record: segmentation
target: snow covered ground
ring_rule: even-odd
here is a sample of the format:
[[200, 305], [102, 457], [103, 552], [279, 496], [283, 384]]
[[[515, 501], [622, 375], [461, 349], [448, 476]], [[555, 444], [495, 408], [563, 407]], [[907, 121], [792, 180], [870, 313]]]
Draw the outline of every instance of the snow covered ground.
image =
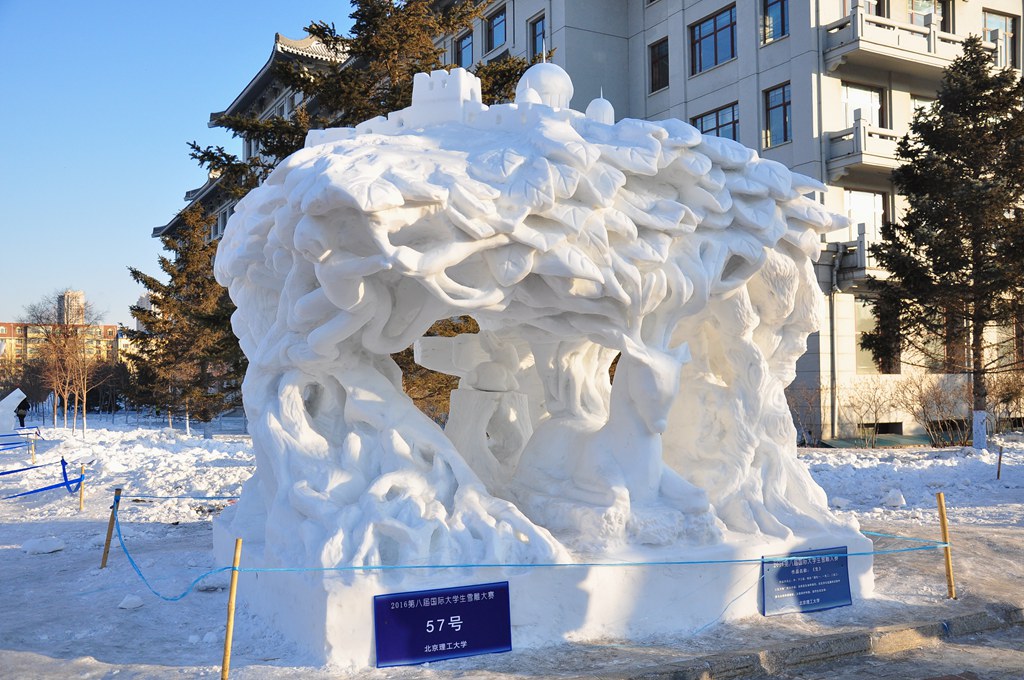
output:
[[[219, 677], [225, 624], [227, 573], [218, 573], [190, 589], [193, 578], [220, 567], [211, 556], [211, 519], [229, 500], [159, 499], [146, 496], [235, 497], [254, 468], [249, 442], [236, 423], [221, 422], [217, 438], [208, 441], [153, 422], [148, 426], [92, 417], [87, 435], [43, 427], [36, 461], [47, 466], [0, 477], [0, 497], [60, 482], [60, 457], [69, 461], [68, 476], [77, 477], [80, 464], [87, 464], [84, 511], [78, 511], [78, 495], [60, 489], [0, 502], [0, 678], [172, 678]], [[516, 675], [570, 677], [603, 670], [609, 673], [704, 654], [752, 648], [785, 640], [863, 626], [890, 625], [972, 611], [992, 602], [1024, 600], [1024, 442], [1006, 437], [1001, 480], [996, 480], [997, 453], [964, 449], [849, 450], [805, 449], [799, 453], [838, 510], [856, 515], [865, 530], [939, 540], [935, 492], [945, 493], [951, 523], [959, 601], [948, 601], [940, 550], [876, 556], [876, 598], [847, 607], [814, 614], [750, 618], [711, 626], [692, 638], [623, 642], [494, 655], [363, 673], [362, 678], [495, 678]], [[338, 678], [338, 672], [311, 666], [291, 645], [241, 609], [236, 619], [231, 678]], [[165, 596], [187, 595], [174, 603], [156, 598], [134, 571], [115, 540], [107, 569], [98, 569], [114, 489], [124, 487], [120, 518], [126, 545], [148, 581]], [[29, 465], [28, 450], [0, 451], [0, 473]], [[876, 538], [876, 549], [903, 548], [913, 543]]]

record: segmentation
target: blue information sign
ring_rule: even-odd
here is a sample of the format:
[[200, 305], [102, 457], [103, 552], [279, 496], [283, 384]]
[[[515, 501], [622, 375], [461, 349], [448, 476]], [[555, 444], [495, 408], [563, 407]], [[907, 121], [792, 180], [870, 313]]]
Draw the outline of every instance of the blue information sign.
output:
[[762, 561], [762, 591], [763, 615], [767, 616], [786, 613], [819, 611], [852, 604], [846, 546], [798, 552], [773, 557], [797, 558], [784, 561]]
[[432, 661], [476, 655], [512, 651], [508, 581], [478, 585], [374, 596], [374, 618], [377, 667], [418, 664]]

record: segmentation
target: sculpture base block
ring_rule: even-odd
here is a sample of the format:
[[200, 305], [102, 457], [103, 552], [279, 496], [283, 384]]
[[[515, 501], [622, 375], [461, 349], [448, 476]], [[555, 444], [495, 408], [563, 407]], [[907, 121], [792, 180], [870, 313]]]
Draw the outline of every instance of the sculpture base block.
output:
[[[310, 655], [309, 662], [353, 669], [375, 666], [373, 611], [373, 596], [502, 581], [509, 581], [513, 649], [534, 648], [562, 643], [614, 639], [622, 640], [671, 635], [686, 636], [714, 622], [759, 615], [761, 565], [757, 562], [670, 565], [473, 568], [422, 570], [273, 572], [240, 574], [238, 600]], [[706, 547], [677, 546], [663, 549], [636, 550], [594, 558], [577, 554], [577, 562], [709, 562], [752, 559], [806, 550], [846, 546], [849, 553], [871, 552], [871, 540], [847, 528], [784, 540], [763, 536], [730, 536], [727, 543]], [[854, 602], [873, 594], [872, 556], [849, 557], [850, 586]], [[230, 562], [235, 537], [229, 534], [229, 517], [214, 523], [214, 548], [219, 563]], [[265, 564], [261, 545], [246, 538], [242, 562], [244, 568], [305, 566]]]

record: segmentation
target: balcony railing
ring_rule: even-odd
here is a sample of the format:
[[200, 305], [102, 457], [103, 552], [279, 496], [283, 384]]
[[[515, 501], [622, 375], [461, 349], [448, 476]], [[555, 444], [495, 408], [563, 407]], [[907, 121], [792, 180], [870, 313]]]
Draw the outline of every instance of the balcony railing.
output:
[[861, 115], [859, 108], [854, 113], [854, 126], [828, 134], [828, 168], [830, 181], [834, 181], [854, 170], [888, 173], [898, 165], [896, 158], [897, 146], [900, 136], [891, 130], [871, 125]]
[[[847, 63], [879, 68], [893, 69], [893, 60], [900, 60], [899, 70], [920, 76], [938, 78], [942, 72], [962, 51], [963, 37], [941, 31], [939, 17], [934, 14], [926, 15], [924, 26], [897, 21], [870, 13], [866, 0], [853, 0], [851, 14], [823, 27], [825, 34], [824, 48], [826, 69], [832, 71]], [[985, 42], [987, 49], [997, 50], [997, 43]], [[996, 34], [988, 36], [1004, 43], [1005, 38]]]
[[857, 289], [872, 276], [879, 279], [887, 279], [887, 273], [879, 268], [874, 256], [868, 251], [873, 241], [866, 235], [866, 227], [865, 223], [858, 223], [857, 228], [857, 240], [843, 243], [844, 256], [839, 270], [838, 281], [841, 290]]

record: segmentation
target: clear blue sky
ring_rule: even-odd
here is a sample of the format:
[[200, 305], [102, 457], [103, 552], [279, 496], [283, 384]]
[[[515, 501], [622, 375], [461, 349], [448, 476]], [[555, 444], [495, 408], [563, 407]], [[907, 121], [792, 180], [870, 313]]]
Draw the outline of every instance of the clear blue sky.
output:
[[350, 6], [343, 0], [302, 0], [258, 2], [240, 0], [152, 2], [117, 0], [82, 2], [43, 0], [0, 0], [0, 43], [4, 52], [0, 75], [0, 321], [18, 320], [27, 305], [64, 288], [82, 289], [106, 322], [134, 325], [128, 309], [144, 291], [128, 277], [128, 265], [158, 276], [159, 241], [150, 237], [153, 227], [165, 224], [183, 206], [184, 191], [204, 184], [206, 174], [188, 156], [187, 141], [221, 145], [239, 153], [240, 141], [206, 126], [210, 112], [223, 110], [268, 60], [276, 31], [290, 38], [304, 38], [303, 28], [313, 20], [333, 21], [340, 32], [348, 31]]

